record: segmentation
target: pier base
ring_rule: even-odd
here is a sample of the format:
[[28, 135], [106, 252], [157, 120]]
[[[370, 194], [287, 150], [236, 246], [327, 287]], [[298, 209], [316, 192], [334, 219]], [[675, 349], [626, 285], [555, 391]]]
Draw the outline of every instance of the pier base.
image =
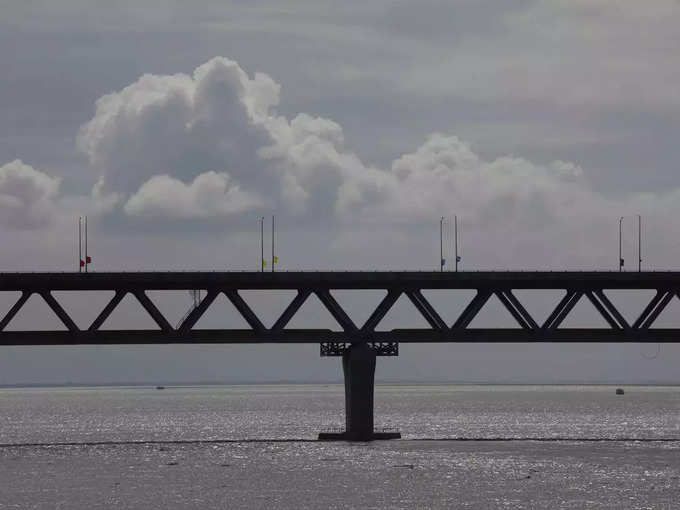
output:
[[395, 431], [374, 431], [374, 378], [376, 362], [376, 351], [366, 343], [352, 345], [346, 349], [342, 356], [345, 390], [346, 430], [335, 432], [323, 432], [319, 434], [319, 440], [334, 440], [367, 441], [381, 439], [397, 439], [401, 437], [400, 433]]

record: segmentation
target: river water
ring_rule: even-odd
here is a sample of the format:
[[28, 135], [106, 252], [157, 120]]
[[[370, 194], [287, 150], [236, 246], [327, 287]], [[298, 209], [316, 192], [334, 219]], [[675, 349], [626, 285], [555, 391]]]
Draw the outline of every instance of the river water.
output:
[[367, 443], [320, 443], [314, 440], [320, 430], [341, 426], [344, 418], [344, 397], [341, 385], [250, 385], [246, 386], [150, 387], [0, 389], [0, 509], [16, 508], [494, 508], [680, 508], [680, 387], [625, 387], [625, 395], [617, 396], [612, 386], [545, 386], [381, 385], [376, 388], [376, 426], [396, 427], [402, 432], [403, 440]]

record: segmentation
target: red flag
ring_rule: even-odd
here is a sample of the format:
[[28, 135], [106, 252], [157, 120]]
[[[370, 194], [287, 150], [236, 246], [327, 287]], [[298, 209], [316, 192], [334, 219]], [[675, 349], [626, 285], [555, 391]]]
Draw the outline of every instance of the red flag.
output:
[[86, 263], [92, 263], [92, 258], [89, 256], [87, 256], [86, 259]]
[[84, 267], [85, 266], [85, 262], [82, 260], [80, 260], [80, 267]]

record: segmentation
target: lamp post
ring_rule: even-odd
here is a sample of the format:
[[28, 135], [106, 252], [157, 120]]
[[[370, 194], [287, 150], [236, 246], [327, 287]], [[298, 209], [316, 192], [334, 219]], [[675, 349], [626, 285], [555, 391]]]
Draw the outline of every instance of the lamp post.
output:
[[454, 240], [455, 262], [455, 272], [458, 272], [459, 257], [458, 252], [458, 228], [457, 215], [454, 215]]
[[622, 215], [619, 220], [619, 271], [620, 273], [623, 269], [624, 264], [624, 260], [622, 257], [622, 222], [624, 218]]
[[443, 215], [440, 219], [440, 272], [443, 272], [444, 263], [443, 252], [443, 225], [444, 219]]
[[641, 215], [638, 214], [638, 267], [638, 271], [641, 272], [641, 264], [642, 260], [641, 253]]
[[89, 217], [85, 216], [85, 239], [84, 237], [85, 243], [85, 273], [88, 273], [88, 266], [90, 259], [88, 255], [88, 218]]
[[264, 272], [264, 216], [262, 216], [261, 218], [260, 216], [261, 237], [261, 272]]

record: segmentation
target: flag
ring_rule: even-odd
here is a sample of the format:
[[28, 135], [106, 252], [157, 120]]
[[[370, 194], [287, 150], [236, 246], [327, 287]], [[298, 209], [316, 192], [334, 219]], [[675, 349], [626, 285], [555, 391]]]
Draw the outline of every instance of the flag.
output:
[[82, 260], [80, 260], [80, 267], [84, 267], [85, 266], [85, 262]]
[[441, 260], [441, 265], [444, 266], [446, 262], [446, 261], [443, 257]]
[[263, 259], [262, 264], [264, 265], [262, 266], [267, 266], [267, 260]]
[[273, 262], [274, 264], [278, 262], [278, 257], [274, 256], [273, 258]]
[[461, 256], [456, 256], [456, 262], [461, 262], [462, 258], [461, 260]]
[[89, 256], [87, 256], [86, 259], [86, 263], [88, 264], [92, 263], [92, 258]]
[[623, 258], [621, 258], [619, 262], [620, 263], [620, 267], [624, 267], [624, 264], [625, 262]]

